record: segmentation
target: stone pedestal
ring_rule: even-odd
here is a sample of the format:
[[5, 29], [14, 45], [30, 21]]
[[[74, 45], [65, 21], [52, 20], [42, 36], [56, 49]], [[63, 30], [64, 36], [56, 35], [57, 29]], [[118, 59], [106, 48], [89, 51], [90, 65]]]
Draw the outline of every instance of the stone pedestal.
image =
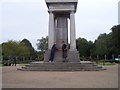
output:
[[[55, 55], [54, 60], [55, 63], [59, 63], [62, 62], [62, 51], [56, 51]], [[44, 55], [45, 59], [44, 57], [44, 61], [45, 63], [49, 62], [49, 56], [50, 58], [49, 54], [50, 56], [50, 50], [47, 50], [45, 54]]]
[[50, 49], [49, 49], [45, 51], [44, 58], [44, 62], [49, 62], [50, 54]]
[[69, 49], [68, 54], [68, 58], [69, 62], [78, 62], [79, 63], [80, 62], [79, 53], [76, 49], [76, 51], [70, 51]]
[[[69, 63], [74, 62], [80, 62], [79, 53], [78, 51], [70, 51], [70, 49], [67, 53], [67, 59], [68, 63], [71, 62]], [[59, 63], [63, 61], [62, 55], [62, 51], [56, 51], [55, 55], [54, 60], [55, 63]], [[47, 50], [44, 55], [45, 59], [44, 57], [44, 62], [49, 62], [50, 52], [50, 50]]]

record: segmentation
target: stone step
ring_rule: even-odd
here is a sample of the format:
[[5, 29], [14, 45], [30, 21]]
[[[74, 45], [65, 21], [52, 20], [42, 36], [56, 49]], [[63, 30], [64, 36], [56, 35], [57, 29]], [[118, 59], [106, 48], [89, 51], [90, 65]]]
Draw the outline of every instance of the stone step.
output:
[[95, 67], [95, 68], [99, 66], [28, 66], [29, 67], [36, 68], [40, 68], [38, 67], [43, 68], [94, 68]]
[[30, 69], [20, 69], [18, 70], [27, 71], [99, 71], [103, 69], [96, 69], [98, 68], [94, 69], [72, 69], [74, 68], [70, 69], [72, 68], [68, 69], [69, 68], [65, 69], [47, 69], [49, 68], [43, 69], [37, 69], [34, 68]]
[[24, 69], [100, 69], [102, 67], [21, 67]]
[[95, 67], [97, 65], [74, 65], [76, 64], [73, 65], [68, 65], [70, 64], [66, 65], [68, 64], [61, 65], [63, 64], [59, 65], [53, 64], [51, 65], [29, 65], [29, 67]]
[[65, 67], [81, 67], [79, 68], [85, 67], [83, 68], [88, 67], [86, 68], [95, 67], [99, 67], [95, 65], [96, 66], [92, 65], [88, 65], [90, 66], [86, 65], [71, 65], [67, 66], [69, 65], [64, 66], [66, 65], [62, 66], [64, 65], [59, 66], [55, 65], [47, 65], [49, 66], [45, 65], [35, 65], [37, 66], [33, 65], [35, 66], [28, 65], [30, 66], [27, 65], [26, 67], [36, 67], [34, 68], [39, 67], [52, 67], [52, 68], [56, 67], [60, 68]]
[[21, 68], [20, 70], [25, 71], [25, 70], [28, 71], [84, 71], [82, 70], [87, 71], [91, 71], [102, 70], [104, 69], [100, 66], [95, 65], [97, 64], [89, 63], [68, 63], [70, 62], [62, 63], [44, 63], [34, 62], [29, 65], [25, 65], [27, 66]]
[[92, 65], [90, 64], [94, 65], [92, 64], [96, 65], [93, 63], [76, 63], [66, 62], [62, 63], [64, 62], [60, 63], [51, 63], [47, 62], [49, 63], [32, 63], [29, 65], [74, 65], [72, 64], [79, 65]]
[[94, 70], [92, 71], [97, 70], [101, 70], [103, 68], [101, 67], [22, 67], [23, 70], [35, 71], [33, 70], [37, 71], [41, 71], [45, 70], [46, 72], [46, 70], [50, 71], [48, 70], [53, 71], [51, 70], [56, 71], [58, 70], [59, 71], [66, 71], [64, 70], [72, 71], [76, 71], [81, 70], [79, 71], [84, 70], [88, 70], [86, 71], [90, 70], [90, 71]]

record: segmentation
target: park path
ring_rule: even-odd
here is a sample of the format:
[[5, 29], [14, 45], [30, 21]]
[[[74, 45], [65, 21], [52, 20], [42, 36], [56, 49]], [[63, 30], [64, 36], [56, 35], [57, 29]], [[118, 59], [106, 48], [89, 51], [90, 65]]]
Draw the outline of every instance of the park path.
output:
[[2, 72], [2, 82], [3, 88], [117, 88], [118, 86], [118, 65], [110, 66], [106, 66], [107, 70], [99, 71], [84, 71], [66, 72], [64, 70], [64, 72], [46, 71], [20, 71], [16, 69], [21, 67], [18, 64], [15, 68], [15, 66], [11, 66], [3, 67]]

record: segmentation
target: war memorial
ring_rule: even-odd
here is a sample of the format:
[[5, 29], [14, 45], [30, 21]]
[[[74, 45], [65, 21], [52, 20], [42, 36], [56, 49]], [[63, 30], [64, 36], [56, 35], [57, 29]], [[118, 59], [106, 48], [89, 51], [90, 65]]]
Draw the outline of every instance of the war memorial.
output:
[[[93, 62], [86, 63], [82, 63], [80, 62], [79, 53], [76, 48], [76, 37], [75, 20], [75, 14], [77, 10], [77, 6], [78, 0], [45, 0], [46, 4], [48, 8], [49, 18], [49, 25], [48, 44], [48, 50], [46, 50], [44, 57], [44, 62], [31, 62], [30, 65], [26, 65], [26, 67], [23, 67], [19, 70], [32, 71], [98, 71], [104, 69], [100, 66], [98, 66], [92, 63]], [[68, 20], [70, 20], [70, 48], [68, 48], [67, 55], [67, 61], [69, 62], [62, 62], [62, 52], [63, 51], [59, 50], [55, 53], [54, 62], [55, 63], [49, 63], [50, 51], [54, 43], [56, 43], [56, 47], [60, 49], [62, 46], [61, 47], [61, 42], [64, 41], [67, 46], [68, 44]]]
[[[21, 90], [19, 89], [28, 90], [45, 90], [56, 90], [57, 88], [63, 90], [63, 89], [74, 90], [90, 90], [118, 90], [119, 84], [118, 86], [119, 76], [118, 72], [119, 64], [115, 64], [111, 66], [104, 66], [102, 67], [97, 65], [92, 62], [84, 62], [80, 61], [79, 53], [78, 52], [76, 48], [76, 40], [75, 17], [75, 13], [77, 13], [77, 6], [78, 0], [45, 0], [46, 4], [48, 8], [49, 20], [49, 22], [48, 27], [49, 25], [48, 32], [49, 32], [48, 37], [49, 42], [48, 43], [48, 50], [45, 51], [44, 57], [44, 61], [32, 62], [22, 68], [23, 64], [18, 64], [15, 66], [5, 66], [0, 68], [1, 70], [1, 74], [0, 72], [1, 78], [1, 82], [0, 86], [2, 87], [2, 90]], [[56, 51], [55, 55], [54, 62], [50, 63], [49, 61], [50, 53], [52, 47], [54, 43], [55, 42], [58, 49], [62, 48], [61, 47], [61, 41], [64, 41], [66, 45], [69, 45], [68, 42], [68, 38], [70, 38], [70, 45], [68, 49], [67, 52], [67, 58], [68, 62], [62, 62], [63, 58], [62, 57], [62, 51], [60, 50]], [[68, 37], [69, 35], [70, 34], [70, 37]], [[106, 70], [103, 69], [106, 68]]]

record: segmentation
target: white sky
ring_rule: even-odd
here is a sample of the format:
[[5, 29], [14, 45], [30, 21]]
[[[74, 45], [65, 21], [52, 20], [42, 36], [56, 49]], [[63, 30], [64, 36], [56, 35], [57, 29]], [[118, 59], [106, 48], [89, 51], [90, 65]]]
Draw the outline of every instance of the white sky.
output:
[[[1, 0], [0, 3], [0, 43], [10, 40], [17, 40], [17, 41], [21, 40], [25, 38], [29, 40], [36, 49], [37, 38], [38, 39], [39, 39], [48, 35], [48, 24], [49, 16], [47, 11], [47, 7], [45, 3], [45, 0]], [[118, 1], [120, 0], [78, 0], [78, 2], [77, 11], [75, 16], [76, 20], [76, 35], [77, 39], [78, 37], [87, 38], [85, 39], [90, 40], [94, 41], [99, 35], [103, 33], [107, 33], [111, 32], [110, 29], [113, 26], [118, 24]]]

